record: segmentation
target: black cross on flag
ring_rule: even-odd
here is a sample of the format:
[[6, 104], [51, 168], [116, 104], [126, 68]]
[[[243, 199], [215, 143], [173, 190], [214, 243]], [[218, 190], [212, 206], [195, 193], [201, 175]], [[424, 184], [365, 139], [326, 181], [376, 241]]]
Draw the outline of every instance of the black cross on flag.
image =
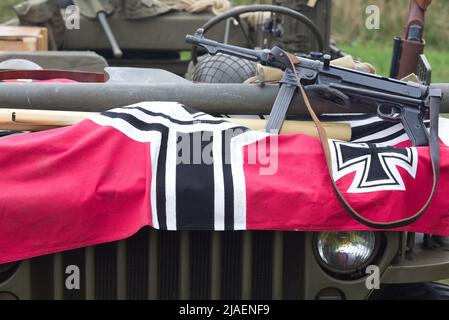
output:
[[403, 180], [398, 170], [399, 166], [408, 172], [412, 178], [415, 178], [417, 169], [418, 160], [418, 156], [416, 148], [406, 148], [384, 147], [376, 144], [362, 143], [349, 143], [333, 140], [329, 140], [331, 150], [334, 180], [336, 181], [349, 174], [355, 172], [355, 176], [353, 181], [347, 192], [350, 193], [359, 193], [392, 190], [406, 190]]

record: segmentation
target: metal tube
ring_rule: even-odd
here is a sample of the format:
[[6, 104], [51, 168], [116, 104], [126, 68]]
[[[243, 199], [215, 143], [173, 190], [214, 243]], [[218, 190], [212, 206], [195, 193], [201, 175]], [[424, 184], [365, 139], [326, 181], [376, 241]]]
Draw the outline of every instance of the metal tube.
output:
[[[1, 83], [0, 88], [0, 108], [38, 109], [45, 110], [93, 111], [98, 112], [110, 109], [144, 101], [176, 101], [195, 109], [209, 113], [248, 114], [269, 114], [279, 90], [279, 85], [267, 85], [263, 88], [257, 85], [227, 84], [170, 84], [166, 83], [158, 84], [124, 84], [90, 83], [65, 84], [59, 83], [29, 83], [25, 84], [13, 83]], [[315, 100], [311, 96], [311, 100], [317, 113], [375, 112], [376, 108], [369, 106], [356, 106], [352, 109], [337, 108], [334, 104], [321, 100]], [[295, 97], [289, 114], [307, 114], [306, 108], [300, 97]]]
[[120, 58], [124, 55], [123, 54], [110, 27], [108, 22], [106, 14], [104, 12], [100, 12], [96, 15], [100, 23], [111, 46], [112, 51], [115, 58]]
[[[1, 83], [0, 88], [0, 108], [85, 111], [97, 112], [144, 101], [176, 101], [195, 109], [214, 114], [226, 113], [231, 114], [269, 114], [279, 90], [279, 85], [272, 84], [261, 87], [257, 85], [227, 84], [178, 84], [161, 83], [157, 84], [79, 83], [75, 84], [61, 83]], [[341, 108], [330, 102], [310, 95], [312, 105], [317, 113], [376, 113], [377, 107], [363, 103], [354, 104], [349, 108]], [[440, 109], [440, 113], [449, 113], [449, 84], [433, 84], [430, 88], [438, 88], [443, 90], [443, 97]], [[290, 109], [289, 114], [304, 115], [308, 113], [302, 100], [296, 95], [293, 101], [293, 105]]]
[[440, 112], [443, 113], [449, 113], [449, 83], [434, 83], [436, 84], [431, 84], [430, 87], [432, 89], [441, 89], [443, 94], [442, 99], [440, 106]]

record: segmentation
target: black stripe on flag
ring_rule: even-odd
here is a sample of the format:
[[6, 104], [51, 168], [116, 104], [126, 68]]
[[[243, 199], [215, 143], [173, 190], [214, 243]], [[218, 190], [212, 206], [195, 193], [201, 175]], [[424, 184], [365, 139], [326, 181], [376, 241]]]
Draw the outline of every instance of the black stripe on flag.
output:
[[[406, 133], [404, 129], [399, 129], [399, 130], [391, 134], [386, 134], [376, 139], [362, 139], [365, 137], [369, 137], [369, 135], [359, 135], [361, 136], [357, 138], [357, 143], [385, 143], [397, 138], [405, 134]], [[430, 127], [430, 123], [426, 120], [424, 124], [428, 129]], [[371, 134], [377, 133], [382, 131], [384, 130], [380, 130], [377, 132], [372, 132]], [[356, 140], [354, 136], [352, 140]]]
[[234, 187], [230, 157], [230, 143], [233, 135], [229, 135], [229, 131], [222, 131], [222, 163], [224, 186], [224, 201], [225, 207], [224, 222], [224, 226], [225, 230], [234, 230]]
[[214, 124], [229, 123], [229, 121], [223, 120], [179, 120], [171, 117], [163, 113], [150, 111], [150, 110], [140, 107], [130, 107], [126, 109], [133, 109], [138, 110], [148, 115], [153, 116], [158, 116], [166, 119], [173, 123], [181, 125], [185, 125], [204, 124]]
[[[203, 132], [185, 133], [177, 132], [177, 142], [182, 147], [178, 149], [178, 157], [176, 167], [176, 228], [179, 230], [188, 229], [186, 230], [202, 229], [209, 230], [214, 229], [214, 174], [213, 161], [207, 161], [200, 155], [205, 154], [212, 159], [213, 133], [205, 131]], [[185, 141], [190, 141], [190, 148], [186, 148], [187, 143]], [[187, 152], [187, 154], [182, 153]]]
[[374, 134], [383, 130], [387, 130], [398, 123], [384, 121], [380, 120], [382, 121], [377, 121], [366, 125], [355, 127], [352, 128], [352, 140], [356, 140], [361, 139], [364, 137]]

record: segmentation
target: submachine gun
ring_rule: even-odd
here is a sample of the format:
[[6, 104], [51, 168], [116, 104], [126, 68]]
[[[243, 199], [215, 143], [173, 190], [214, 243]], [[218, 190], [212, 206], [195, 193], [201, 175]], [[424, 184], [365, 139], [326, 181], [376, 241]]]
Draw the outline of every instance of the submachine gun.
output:
[[377, 108], [377, 115], [384, 120], [402, 122], [406, 132], [414, 146], [424, 146], [429, 144], [429, 135], [423, 120], [429, 117], [437, 122], [439, 111], [439, 106], [442, 94], [440, 89], [430, 89], [428, 85], [412, 82], [402, 81], [331, 65], [331, 56], [327, 54], [319, 55], [317, 59], [297, 56], [288, 53], [276, 46], [271, 49], [255, 50], [221, 43], [204, 37], [202, 29], [198, 29], [194, 35], [186, 35], [186, 42], [195, 45], [201, 46], [210, 54], [222, 53], [261, 63], [263, 65], [280, 69], [284, 71], [280, 89], [275, 101], [269, 117], [266, 129], [272, 132], [278, 132], [281, 128], [297, 88], [302, 85], [307, 93], [332, 102], [339, 108], [349, 108], [353, 102], [374, 104]]
[[[335, 195], [347, 212], [356, 220], [370, 227], [378, 229], [386, 229], [404, 226], [416, 221], [427, 209], [435, 193], [439, 175], [440, 156], [439, 149], [438, 133], [439, 109], [442, 93], [440, 89], [432, 89], [426, 84], [396, 80], [354, 70], [331, 65], [331, 56], [326, 54], [316, 59], [289, 54], [280, 48], [275, 46], [270, 50], [255, 50], [224, 44], [204, 38], [202, 29], [198, 29], [194, 36], [186, 35], [186, 42], [203, 47], [211, 54], [223, 53], [260, 63], [267, 66], [282, 69], [284, 72], [280, 88], [269, 117], [266, 130], [272, 133], [278, 133], [282, 126], [297, 88], [299, 88], [305, 104], [318, 130], [321, 142]], [[409, 217], [389, 222], [382, 222], [366, 219], [351, 206], [339, 189], [333, 177], [332, 161], [327, 136], [308, 99], [309, 94], [328, 100], [340, 108], [350, 108], [353, 102], [374, 104], [377, 108], [377, 115], [384, 120], [401, 122], [414, 146], [429, 146], [433, 175], [432, 190], [424, 206]], [[430, 129], [429, 134], [424, 123], [425, 118], [430, 118]]]

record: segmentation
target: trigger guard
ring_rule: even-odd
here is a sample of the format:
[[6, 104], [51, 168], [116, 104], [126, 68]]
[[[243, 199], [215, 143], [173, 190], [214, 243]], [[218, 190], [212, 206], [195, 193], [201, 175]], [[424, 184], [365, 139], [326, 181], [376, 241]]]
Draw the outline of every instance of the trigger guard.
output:
[[[401, 116], [401, 108], [391, 105], [380, 104], [377, 108], [377, 113], [380, 118], [386, 120], [399, 121]], [[391, 112], [387, 113], [383, 112], [382, 109], [384, 107], [388, 107]]]

